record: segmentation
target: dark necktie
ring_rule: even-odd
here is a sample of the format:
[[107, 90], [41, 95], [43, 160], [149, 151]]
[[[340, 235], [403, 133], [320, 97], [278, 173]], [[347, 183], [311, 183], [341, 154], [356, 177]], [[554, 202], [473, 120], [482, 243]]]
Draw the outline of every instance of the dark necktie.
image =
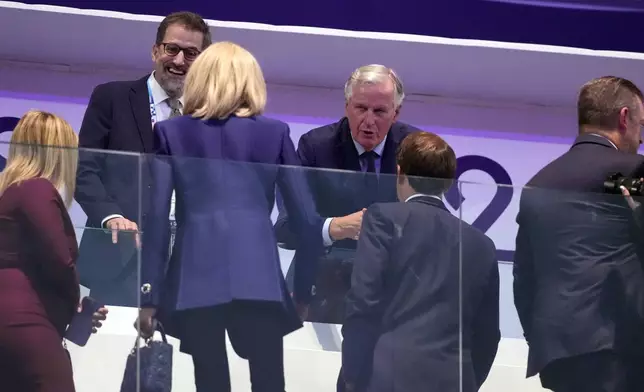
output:
[[376, 152], [372, 151], [366, 151], [360, 155], [360, 157], [366, 165], [365, 182], [365, 202], [367, 207], [377, 201], [378, 191], [378, 175], [376, 171], [376, 160], [379, 156]]
[[366, 163], [367, 167], [366, 173], [376, 173], [375, 163], [377, 158], [378, 158], [378, 154], [376, 152], [372, 151], [366, 151], [360, 155], [361, 159]]

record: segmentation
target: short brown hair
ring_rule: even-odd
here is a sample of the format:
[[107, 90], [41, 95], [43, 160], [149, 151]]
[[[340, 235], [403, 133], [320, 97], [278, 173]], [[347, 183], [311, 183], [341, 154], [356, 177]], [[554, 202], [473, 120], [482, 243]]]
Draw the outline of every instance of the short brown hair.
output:
[[644, 100], [642, 92], [634, 83], [629, 80], [620, 77], [610, 76], [599, 77], [584, 84], [580, 91], [578, 99], [578, 123], [581, 133], [583, 126], [588, 126], [597, 128], [601, 130], [611, 130], [617, 127], [621, 110], [625, 107], [629, 109], [632, 113], [637, 113], [639, 109], [637, 104], [639, 100]]
[[205, 50], [212, 42], [210, 31], [209, 27], [202, 17], [195, 13], [184, 11], [176, 12], [166, 16], [160, 24], [157, 30], [156, 41], [156, 45], [162, 44], [165, 38], [167, 29], [172, 25], [180, 25], [185, 27], [189, 30], [200, 32], [203, 34], [202, 50]]
[[400, 144], [397, 151], [397, 161], [401, 174], [408, 176], [410, 186], [417, 192], [428, 194], [438, 194], [443, 193], [451, 186], [456, 174], [457, 159], [453, 149], [439, 136], [430, 132], [417, 131], [406, 136]]

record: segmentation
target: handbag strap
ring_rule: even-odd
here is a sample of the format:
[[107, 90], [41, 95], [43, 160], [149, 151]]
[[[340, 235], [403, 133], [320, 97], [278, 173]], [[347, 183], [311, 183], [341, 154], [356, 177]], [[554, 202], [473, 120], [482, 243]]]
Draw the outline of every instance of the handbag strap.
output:
[[[163, 326], [162, 323], [157, 320], [156, 321], [156, 326], [155, 330], [160, 332], [161, 334], [162, 342], [166, 344], [168, 343], [165, 331]], [[137, 350], [139, 347], [139, 343], [142, 338], [139, 334], [136, 339], [134, 345], [133, 352]], [[149, 342], [153, 340], [153, 339], [152, 335], [149, 339], [145, 339], [146, 346]]]
[[[161, 334], [162, 339], [163, 343], [168, 343], [167, 340], [166, 334], [163, 326], [162, 323], [157, 320], [156, 330], [160, 332]], [[152, 339], [151, 337], [150, 340]]]

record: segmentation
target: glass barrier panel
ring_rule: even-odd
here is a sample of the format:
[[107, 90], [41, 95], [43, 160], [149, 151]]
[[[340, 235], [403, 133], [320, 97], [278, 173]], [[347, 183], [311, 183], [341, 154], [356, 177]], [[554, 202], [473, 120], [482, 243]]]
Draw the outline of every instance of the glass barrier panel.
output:
[[140, 272], [141, 228], [143, 221], [142, 201], [147, 195], [142, 185], [147, 173], [141, 155], [124, 152], [84, 149], [79, 149], [75, 197], [78, 209], [72, 209], [72, 219], [78, 231], [83, 231], [79, 238], [79, 248], [78, 269], [82, 288], [87, 290], [89, 296], [107, 308], [109, 312], [103, 326], [92, 340], [95, 346], [76, 350], [82, 359], [75, 361], [90, 364], [100, 371], [99, 365], [109, 360], [110, 368], [114, 370], [116, 376], [96, 387], [96, 381], [101, 374], [96, 372], [96, 377], [87, 377], [95, 373], [87, 371], [75, 372], [77, 389], [94, 387], [93, 391], [103, 387], [107, 391], [120, 390], [122, 384], [128, 385], [127, 390], [139, 390], [139, 374], [138, 337], [140, 326], [137, 321], [141, 292]]
[[[89, 296], [108, 311], [105, 320], [99, 322], [102, 324], [83, 347], [68, 340], [67, 345], [72, 360], [76, 390], [81, 391], [109, 391], [120, 390], [127, 362], [131, 362], [129, 374], [135, 377], [130, 379], [134, 388], [138, 388], [136, 360], [128, 360], [135, 346], [137, 333], [138, 297], [140, 291], [135, 286], [138, 274], [138, 249], [135, 244], [139, 241], [139, 233], [131, 231], [118, 231], [118, 243], [113, 244], [114, 250], [106, 250], [95, 242], [88, 246], [86, 241], [81, 249], [87, 254], [96, 254], [102, 252], [110, 252], [123, 258], [113, 258], [113, 263], [127, 258], [134, 259], [132, 270], [129, 266], [119, 267], [121, 270], [119, 279], [114, 279], [113, 285], [97, 286], [91, 278], [94, 269], [106, 270], [93, 261], [90, 268], [81, 269], [81, 297]], [[106, 237], [111, 238], [112, 234], [102, 229], [85, 227], [76, 229], [78, 240], [83, 242], [87, 236]], [[106, 368], [118, 375], [115, 377], [101, 378]], [[81, 263], [86, 259], [80, 256]]]
[[[476, 310], [475, 321], [471, 336], [472, 342], [471, 360], [464, 358], [463, 363], [471, 362], [474, 366], [476, 382], [481, 385], [481, 391], [498, 391], [503, 390], [532, 391], [525, 378], [525, 365], [527, 357], [527, 348], [515, 310], [512, 293], [512, 265], [516, 232], [516, 216], [521, 189], [503, 185], [483, 184], [461, 181], [459, 191], [453, 188], [445, 195], [445, 200], [450, 209], [460, 211], [464, 221], [462, 246], [463, 250], [462, 266], [463, 274], [463, 304], [469, 302]], [[468, 283], [468, 278], [483, 278], [479, 284]]]

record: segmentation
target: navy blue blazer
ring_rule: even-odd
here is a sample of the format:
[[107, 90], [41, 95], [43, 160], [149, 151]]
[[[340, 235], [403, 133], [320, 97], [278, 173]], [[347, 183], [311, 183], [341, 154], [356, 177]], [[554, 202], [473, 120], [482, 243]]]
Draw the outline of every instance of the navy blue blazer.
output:
[[357, 386], [357, 391], [392, 392], [454, 391], [459, 389], [461, 363], [464, 392], [478, 391], [491, 369], [500, 339], [499, 320], [499, 274], [495, 247], [492, 241], [481, 232], [451, 214], [440, 199], [420, 195], [405, 203], [374, 204], [365, 213], [353, 268], [351, 288], [346, 300], [346, 318], [343, 326], [342, 379]]
[[[148, 166], [142, 165], [143, 157], [139, 154], [153, 152], [153, 137], [147, 85], [148, 75], [133, 81], [116, 81], [98, 85], [91, 94], [79, 133], [79, 160], [75, 198], [87, 216], [86, 227], [99, 228], [103, 219], [110, 215], [119, 214], [141, 226], [145, 215], [144, 208], [147, 204], [149, 179]], [[125, 306], [137, 306], [138, 288], [134, 282], [138, 269], [138, 259], [133, 235], [122, 235], [116, 245], [112, 243], [111, 236], [102, 230], [84, 230], [80, 245], [78, 268], [81, 284], [91, 289], [96, 297], [95, 287], [124, 285], [108, 293], [101, 291], [96, 298], [106, 303]]]
[[[90, 98], [79, 133], [79, 146], [82, 150], [80, 154], [75, 197], [88, 217], [87, 226], [92, 227], [101, 227], [101, 221], [107, 216], [117, 214], [139, 223], [140, 208], [139, 203], [141, 189], [145, 189], [139, 169], [141, 159], [139, 153], [153, 153], [153, 138], [147, 83], [148, 75], [140, 79], [133, 81], [119, 81], [102, 84], [95, 88]], [[90, 150], [110, 150], [107, 152], [95, 151]], [[132, 152], [137, 154], [124, 154], [124, 152]]]
[[619, 151], [606, 139], [593, 135], [581, 135], [576, 140], [571, 149], [538, 172], [528, 183], [522, 193], [517, 221], [518, 226], [514, 264], [514, 302], [529, 346], [527, 376], [533, 376], [554, 360], [606, 350], [640, 354], [644, 348], [644, 326], [642, 314], [644, 310], [644, 278], [639, 251], [642, 241], [641, 231], [633, 225], [633, 214], [622, 195], [604, 195], [604, 182], [610, 174], [620, 172], [627, 177], [644, 178], [644, 157]]
[[[394, 123], [389, 132], [383, 148], [380, 164], [380, 175], [377, 196], [365, 195], [359, 157], [351, 135], [348, 121], [346, 117], [335, 123], [316, 128], [301, 136], [299, 140], [297, 152], [303, 166], [316, 169], [305, 172], [314, 198], [317, 211], [322, 217], [335, 217], [348, 215], [367, 207], [373, 202], [392, 202], [397, 200], [395, 183], [396, 165], [396, 151], [402, 139], [410, 133], [421, 130], [401, 122]], [[280, 207], [280, 214], [275, 225], [279, 242], [289, 249], [295, 249], [294, 236], [289, 228], [287, 211]], [[356, 241], [352, 240], [335, 242], [334, 246], [347, 249], [355, 249]]]
[[[165, 310], [180, 310], [226, 303], [236, 299], [284, 302], [293, 306], [286, 290], [270, 214], [273, 208], [276, 185], [280, 189], [287, 207], [294, 218], [292, 222], [297, 233], [301, 251], [311, 255], [308, 265], [301, 263], [296, 266], [295, 300], [306, 302], [315, 273], [314, 261], [323, 248], [319, 234], [323, 222], [315, 212], [289, 132], [288, 124], [261, 116], [246, 118], [231, 117], [225, 120], [201, 120], [186, 115], [157, 123], [154, 132], [156, 157], [151, 157], [152, 187], [148, 217], [143, 228], [141, 281], [151, 286], [150, 292], [141, 296], [141, 306], [158, 306]], [[167, 268], [169, 238], [168, 218], [172, 189], [176, 190], [176, 242]]]

